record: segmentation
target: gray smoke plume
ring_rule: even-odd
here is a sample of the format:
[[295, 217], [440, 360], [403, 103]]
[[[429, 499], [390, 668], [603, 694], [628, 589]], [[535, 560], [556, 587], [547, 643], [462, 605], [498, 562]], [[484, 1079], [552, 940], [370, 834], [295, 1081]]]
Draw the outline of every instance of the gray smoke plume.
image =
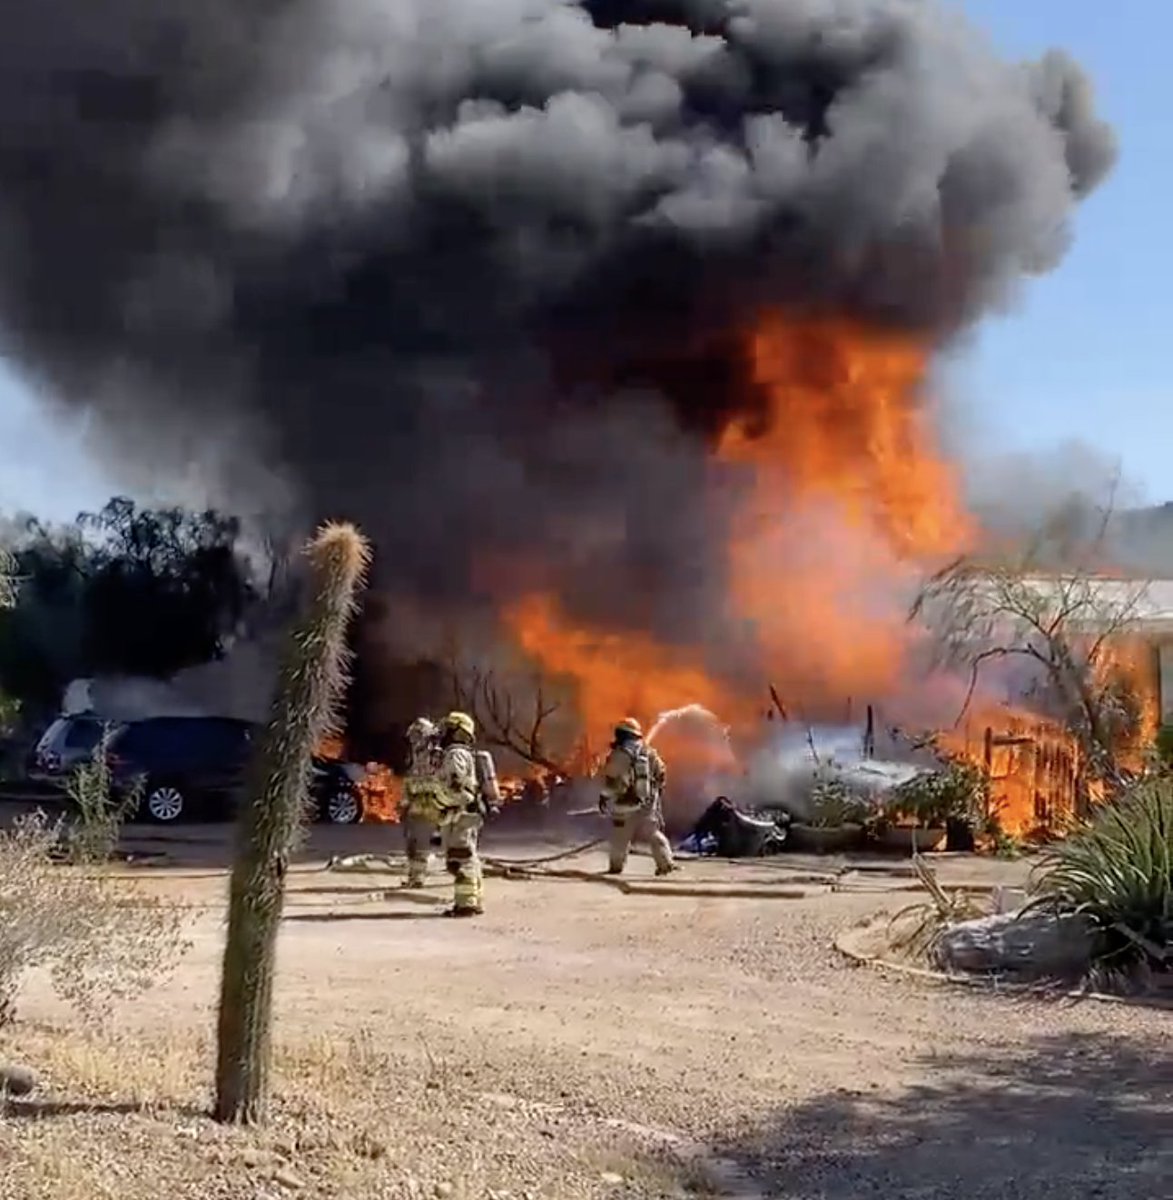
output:
[[376, 537], [386, 586], [435, 605], [541, 582], [581, 611], [691, 639], [716, 610], [722, 514], [702, 492], [706, 441], [737, 411], [755, 407], [740, 335], [764, 305], [828, 310], [913, 328], [942, 342], [1063, 255], [1072, 208], [1111, 168], [1115, 146], [1077, 66], [1056, 52], [1033, 64], [1007, 64], [952, 10], [913, 0], [138, 0], [10, 0], [0, 56], [0, 311], [6, 352], [59, 403], [95, 411], [120, 455], [179, 473], [206, 457], [235, 509], [267, 503], [276, 478], [292, 489], [307, 516], [348, 515]]

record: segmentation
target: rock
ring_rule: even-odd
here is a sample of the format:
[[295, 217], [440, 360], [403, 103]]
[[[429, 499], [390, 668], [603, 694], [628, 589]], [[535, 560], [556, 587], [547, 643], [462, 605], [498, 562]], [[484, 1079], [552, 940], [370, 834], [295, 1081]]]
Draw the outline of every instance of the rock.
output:
[[600, 1175], [601, 1182], [616, 1186], [624, 1183], [624, 1176], [614, 1172], [602, 1172]]
[[36, 1074], [28, 1068], [9, 1064], [0, 1064], [0, 1094], [18, 1097], [29, 1095], [37, 1086], [38, 1082]]
[[1079, 916], [1058, 916], [1043, 909], [1028, 912], [1002, 913], [958, 924], [941, 934], [936, 953], [938, 965], [947, 970], [977, 973], [1002, 973], [1054, 977], [1080, 976], [1089, 968], [1093, 946], [1093, 931], [1090, 922]]
[[999, 885], [993, 889], [991, 900], [991, 913], [996, 914], [1005, 914], [1019, 911], [1026, 905], [1028, 897], [1026, 890], [1022, 888]]
[[306, 1186], [304, 1181], [292, 1171], [283, 1168], [275, 1173], [273, 1177], [274, 1182], [283, 1188], [290, 1191], [300, 1191]]

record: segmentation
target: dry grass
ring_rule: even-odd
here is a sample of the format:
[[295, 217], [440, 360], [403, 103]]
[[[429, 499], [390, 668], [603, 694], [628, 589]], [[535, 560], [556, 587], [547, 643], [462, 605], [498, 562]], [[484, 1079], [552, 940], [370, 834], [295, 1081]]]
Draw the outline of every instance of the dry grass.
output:
[[126, 1031], [105, 1038], [51, 1026], [15, 1026], [0, 1038], [0, 1059], [30, 1064], [42, 1075], [36, 1098], [8, 1101], [0, 1122], [0, 1199], [21, 1200], [157, 1200], [162, 1185], [175, 1200], [257, 1200], [284, 1195], [348, 1200], [512, 1197], [660, 1197], [709, 1194], [702, 1173], [590, 1122], [564, 1121], [559, 1107], [483, 1090], [488, 1082], [420, 1044], [395, 1051], [373, 1029], [336, 1039], [316, 1038], [277, 1044], [275, 1120], [263, 1131], [220, 1126], [208, 1119], [213, 1053], [209, 1038], [199, 1033], [153, 1041]]

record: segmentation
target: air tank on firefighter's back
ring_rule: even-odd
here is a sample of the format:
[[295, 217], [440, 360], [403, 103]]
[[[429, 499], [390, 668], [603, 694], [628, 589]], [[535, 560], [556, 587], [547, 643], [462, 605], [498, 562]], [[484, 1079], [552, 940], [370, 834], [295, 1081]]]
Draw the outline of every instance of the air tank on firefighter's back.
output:
[[499, 808], [502, 804], [502, 795], [492, 754], [484, 749], [474, 750], [474, 761], [479, 795], [484, 803], [491, 808]]

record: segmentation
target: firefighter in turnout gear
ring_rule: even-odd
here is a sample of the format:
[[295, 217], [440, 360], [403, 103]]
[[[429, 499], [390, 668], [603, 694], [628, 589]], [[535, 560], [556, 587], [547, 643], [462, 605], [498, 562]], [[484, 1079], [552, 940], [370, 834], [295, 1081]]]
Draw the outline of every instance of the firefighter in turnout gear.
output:
[[638, 721], [629, 717], [620, 722], [615, 729], [614, 740], [604, 767], [599, 803], [600, 812], [611, 817], [612, 823], [609, 848], [609, 874], [620, 874], [623, 870], [633, 841], [647, 842], [654, 858], [657, 875], [666, 875], [677, 869], [669, 842], [662, 830], [661, 798], [666, 781], [666, 767], [658, 752], [644, 741], [642, 729]]
[[407, 859], [407, 874], [404, 886], [408, 888], [424, 888], [431, 861], [431, 846], [438, 833], [441, 815], [440, 809], [441, 791], [439, 774], [442, 758], [439, 730], [435, 723], [425, 717], [419, 717], [408, 727], [407, 734], [409, 757], [401, 813]]
[[439, 775], [441, 790], [441, 835], [447, 869], [454, 878], [454, 904], [447, 914], [456, 917], [476, 916], [483, 912], [482, 868], [478, 852], [478, 839], [486, 816], [496, 811], [497, 800], [495, 771], [489, 753], [474, 749], [475, 723], [467, 713], [452, 712], [440, 723], [442, 757]]

